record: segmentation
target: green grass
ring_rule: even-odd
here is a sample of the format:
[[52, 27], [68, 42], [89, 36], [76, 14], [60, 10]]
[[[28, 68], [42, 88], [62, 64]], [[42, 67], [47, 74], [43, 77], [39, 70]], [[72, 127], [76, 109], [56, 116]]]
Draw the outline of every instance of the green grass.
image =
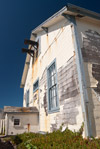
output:
[[17, 149], [100, 149], [100, 139], [96, 139], [92, 138], [92, 140], [88, 139], [83, 139], [82, 135], [83, 127], [81, 127], [81, 129], [77, 132], [73, 132], [68, 129], [67, 129], [63, 132], [62, 133], [60, 128], [59, 130], [52, 132], [54, 133], [48, 133], [44, 135], [40, 134], [30, 133], [25, 133], [11, 137], [13, 143], [17, 145]]

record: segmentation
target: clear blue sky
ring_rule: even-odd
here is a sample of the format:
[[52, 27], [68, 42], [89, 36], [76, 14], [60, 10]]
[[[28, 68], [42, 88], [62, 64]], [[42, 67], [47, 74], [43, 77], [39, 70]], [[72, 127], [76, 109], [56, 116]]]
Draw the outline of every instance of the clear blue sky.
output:
[[30, 37], [31, 30], [33, 29], [52, 15], [67, 4], [68, 2], [88, 9], [95, 11], [100, 13], [100, 4], [99, 0], [0, 0], [0, 53], [0, 104], [0, 108], [3, 108], [3, 106], [22, 106], [23, 100], [23, 89], [20, 88], [20, 83], [24, 66], [25, 58], [26, 55], [21, 53], [21, 48], [24, 47], [24, 39]]

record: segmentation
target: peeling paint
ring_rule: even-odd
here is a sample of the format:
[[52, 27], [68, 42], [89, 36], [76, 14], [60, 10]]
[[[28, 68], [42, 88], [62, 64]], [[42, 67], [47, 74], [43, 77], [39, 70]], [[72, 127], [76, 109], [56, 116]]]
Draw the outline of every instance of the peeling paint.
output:
[[92, 63], [92, 76], [98, 81], [97, 86], [98, 87], [93, 88], [100, 96], [100, 34], [95, 31], [88, 29], [90, 30], [86, 31], [86, 39], [84, 36], [83, 41], [83, 46], [82, 51], [83, 57], [85, 62], [89, 62]]
[[89, 29], [85, 31], [84, 30], [85, 36], [83, 36], [83, 40], [82, 53], [84, 62], [85, 70], [86, 79], [87, 83], [87, 87], [89, 99], [89, 109], [91, 113], [89, 113], [92, 123], [92, 132], [94, 137], [96, 136], [100, 136], [100, 127], [97, 126], [100, 125], [100, 116], [97, 114], [100, 113], [100, 33], [94, 30]]
[[37, 107], [39, 110], [39, 91], [38, 89], [35, 93], [34, 91], [33, 98], [33, 105]]
[[34, 63], [32, 67], [32, 72], [33, 82], [37, 79], [38, 75], [38, 58], [37, 58]]
[[[77, 125], [77, 117], [81, 114], [82, 114], [80, 110], [79, 112], [79, 107], [81, 107], [80, 99], [79, 86], [77, 75], [76, 65], [75, 60], [75, 53], [74, 56], [69, 59], [64, 66], [60, 67], [58, 70], [57, 75], [58, 73], [58, 93], [60, 104], [60, 112], [58, 112], [50, 117], [54, 118], [53, 119], [52, 121], [50, 118], [50, 131], [52, 131], [58, 129], [62, 124], [62, 123], [66, 125], [66, 126], [71, 125]], [[43, 92], [44, 91], [43, 99], [43, 103], [41, 107], [42, 108], [44, 108], [45, 114], [44, 113], [45, 123], [45, 128], [46, 128], [48, 124], [47, 117], [48, 116], [47, 97], [46, 80], [47, 82], [46, 75], [46, 69], [45, 69], [40, 80], [40, 84], [44, 86]]]
[[44, 102], [44, 108], [46, 115], [47, 117], [48, 115], [47, 107], [48, 109], [47, 104], [47, 97], [46, 92], [45, 92], [43, 100]]

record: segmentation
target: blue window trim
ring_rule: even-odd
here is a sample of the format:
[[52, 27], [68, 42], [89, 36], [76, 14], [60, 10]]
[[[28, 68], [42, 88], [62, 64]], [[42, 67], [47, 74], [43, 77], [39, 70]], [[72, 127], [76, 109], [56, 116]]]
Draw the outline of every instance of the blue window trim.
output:
[[28, 88], [27, 92], [27, 96], [26, 94], [27, 98], [26, 96], [27, 100], [26, 107], [29, 107], [29, 96], [30, 98], [29, 93], [30, 95], [30, 90]]
[[[57, 75], [57, 69], [56, 58], [48, 65], [47, 70], [47, 95], [48, 103], [47, 101], [48, 109], [48, 113], [50, 114], [51, 113], [58, 112], [60, 110], [59, 105], [58, 90], [58, 86]], [[49, 68], [55, 63], [56, 79], [57, 87], [57, 104], [58, 106], [55, 108], [50, 110], [49, 107], [49, 84], [48, 79], [49, 81], [49, 73], [48, 72]]]
[[[39, 78], [37, 78], [35, 82], [33, 84], [33, 93], [37, 91], [39, 88]], [[34, 91], [34, 86], [37, 81], [38, 81], [38, 86]]]

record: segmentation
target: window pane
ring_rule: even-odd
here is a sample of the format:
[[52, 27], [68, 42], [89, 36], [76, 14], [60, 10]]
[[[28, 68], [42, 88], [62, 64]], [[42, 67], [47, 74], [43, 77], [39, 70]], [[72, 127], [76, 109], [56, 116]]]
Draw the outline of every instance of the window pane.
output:
[[49, 88], [52, 86], [52, 78], [51, 77], [47, 79], [50, 79], [48, 80]]
[[53, 74], [57, 73], [55, 71], [55, 65], [53, 65]]
[[56, 97], [53, 97], [53, 108], [56, 108], [57, 104], [56, 106]]
[[51, 109], [53, 109], [53, 98], [51, 98]]
[[55, 73], [55, 64], [52, 64], [50, 68], [49, 69], [49, 77], [53, 76]]
[[49, 82], [49, 88], [55, 85], [56, 83], [56, 74], [54, 75], [47, 79], [50, 79], [48, 80]]
[[52, 87], [54, 84], [54, 76], [52, 76]]
[[53, 90], [50, 90], [49, 93], [49, 108], [51, 111], [51, 104], [52, 92], [51, 91]]
[[56, 95], [56, 86], [54, 86], [54, 98]]
[[57, 101], [57, 86], [56, 73], [55, 62], [49, 67], [48, 72], [48, 84], [49, 98], [49, 110], [52, 110], [58, 106]]
[[52, 69], [53, 68], [49, 68], [49, 77], [51, 77]]
[[14, 125], [19, 125], [20, 123], [20, 119], [14, 119]]
[[38, 90], [39, 83], [38, 79], [35, 84], [34, 82], [33, 89], [34, 92], [37, 88]]
[[29, 89], [27, 92], [27, 108], [29, 105]]

